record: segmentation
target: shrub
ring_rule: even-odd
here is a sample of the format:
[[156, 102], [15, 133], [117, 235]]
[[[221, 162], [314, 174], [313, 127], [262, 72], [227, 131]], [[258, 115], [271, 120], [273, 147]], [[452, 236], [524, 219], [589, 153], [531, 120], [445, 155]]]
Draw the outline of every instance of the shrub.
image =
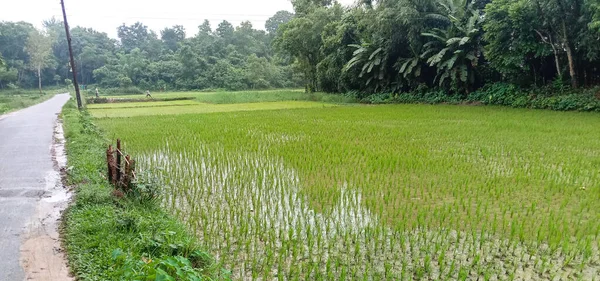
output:
[[457, 95], [448, 93], [442, 90], [437, 90], [421, 89], [413, 92], [409, 92], [394, 94], [374, 94], [362, 97], [361, 94], [354, 92], [347, 93], [346, 96], [360, 97], [360, 101], [366, 103], [378, 104], [383, 103], [418, 103], [437, 104], [441, 103], [458, 104], [463, 103], [506, 106], [518, 108], [547, 109], [559, 111], [596, 111], [600, 112], [600, 95], [598, 95], [600, 88], [578, 89], [568, 88], [558, 81], [545, 87], [525, 89], [519, 87], [513, 84], [501, 83], [490, 84], [466, 96]]

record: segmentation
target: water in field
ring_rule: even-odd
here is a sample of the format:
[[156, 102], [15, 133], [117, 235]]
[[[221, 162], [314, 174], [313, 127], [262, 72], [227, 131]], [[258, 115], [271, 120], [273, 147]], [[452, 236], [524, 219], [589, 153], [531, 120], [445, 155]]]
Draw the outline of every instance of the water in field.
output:
[[[244, 280], [473, 280], [558, 280], [572, 279], [591, 280], [600, 276], [598, 244], [591, 241], [579, 248], [587, 250], [582, 252], [530, 242], [526, 243], [500, 238], [479, 231], [467, 232], [448, 229], [427, 229], [421, 228], [402, 230], [393, 229], [365, 207], [360, 190], [351, 183], [344, 182], [339, 186], [322, 186], [326, 194], [328, 189], [340, 191], [331, 208], [318, 212], [313, 209], [302, 191], [303, 183], [298, 174], [281, 160], [264, 151], [260, 153], [234, 153], [205, 145], [195, 139], [196, 147], [174, 151], [166, 143], [163, 149], [145, 154], [140, 160], [141, 170], [152, 171], [164, 188], [164, 205], [184, 220], [199, 237], [204, 246], [225, 268], [230, 269], [235, 279]], [[502, 175], [511, 173], [510, 167], [497, 165], [491, 172]]]
[[596, 115], [472, 107], [400, 105], [396, 106], [345, 107], [201, 114], [98, 119], [110, 135], [125, 136], [141, 169], [151, 173], [164, 188], [164, 206], [187, 224], [210, 253], [239, 280], [595, 280], [600, 280], [599, 227], [600, 189], [598, 167], [600, 152], [600, 118]]

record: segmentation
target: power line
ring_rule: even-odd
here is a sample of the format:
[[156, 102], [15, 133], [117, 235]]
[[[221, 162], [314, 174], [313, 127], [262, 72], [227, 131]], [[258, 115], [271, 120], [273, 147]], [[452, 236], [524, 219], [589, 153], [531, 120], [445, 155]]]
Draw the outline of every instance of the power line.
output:
[[[247, 16], [239, 15], [234, 16], [232, 15], [225, 15], [221, 16], [217, 15], [212, 15], [209, 17], [160, 17], [138, 16], [122, 16], [124, 17], [116, 16], [88, 15], [69, 15], [69, 17], [79, 18], [83, 18], [90, 19], [88, 18], [101, 19], [134, 19], [157, 20], [184, 20], [188, 21], [195, 20], [221, 20], [225, 19], [240, 20], [249, 20], [268, 19], [272, 16], [254, 15], [250, 16], [251, 18]], [[56, 16], [55, 14], [51, 16]]]

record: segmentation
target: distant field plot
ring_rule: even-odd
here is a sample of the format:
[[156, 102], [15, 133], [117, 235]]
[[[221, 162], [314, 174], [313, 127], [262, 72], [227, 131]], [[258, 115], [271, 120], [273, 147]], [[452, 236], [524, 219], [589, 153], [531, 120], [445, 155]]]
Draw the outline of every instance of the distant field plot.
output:
[[[251, 91], [229, 92], [182, 92], [152, 93], [152, 97], [157, 99], [172, 98], [194, 98], [199, 102], [219, 104], [245, 103], [262, 102], [287, 101], [317, 101], [343, 103], [353, 101], [340, 95], [336, 95], [321, 93], [305, 94], [303, 90], [268, 90], [266, 91]], [[105, 98], [126, 99], [144, 99], [146, 94], [139, 94], [137, 95], [124, 95], [100, 96]]]
[[316, 108], [331, 107], [336, 105], [326, 103], [303, 101], [262, 102], [227, 104], [215, 104], [201, 103], [190, 101], [179, 101], [174, 102], [160, 102], [164, 106], [153, 106], [154, 102], [130, 103], [98, 104], [88, 106], [90, 113], [97, 118], [124, 117], [159, 115], [172, 115], [202, 113], [226, 112], [245, 111], [268, 110], [303, 108]]
[[[220, 95], [229, 96], [248, 96], [252, 97], [261, 96], [272, 96], [276, 97], [279, 96], [283, 96], [287, 99], [291, 96], [299, 96], [303, 94], [304, 90], [267, 90], [263, 91], [251, 91], [229, 92], [197, 92], [193, 91], [187, 92], [151, 92], [152, 97], [157, 98], [168, 98], [189, 97], [193, 97], [197, 98], [202, 99], [207, 96], [216, 96]], [[144, 98], [146, 94], [135, 94], [131, 95], [106, 95], [108, 96], [101, 95], [101, 97], [116, 98]], [[254, 99], [253, 101], [258, 101]]]
[[[97, 121], [109, 136], [118, 136], [124, 140], [128, 151], [138, 158], [139, 169], [151, 172], [164, 191], [164, 206], [185, 221], [198, 235], [204, 246], [232, 271], [235, 278], [246, 280], [442, 280], [597, 280], [600, 275], [600, 173], [600, 115], [468, 106], [437, 106], [413, 105], [336, 107], [324, 108], [320, 103], [317, 108], [121, 118], [104, 118]], [[142, 108], [134, 110], [158, 110], [164, 114], [179, 113], [188, 105], [159, 108]], [[104, 110], [92, 111], [93, 115], [102, 117]]]
[[198, 105], [199, 102], [192, 100], [179, 100], [177, 101], [167, 101], [145, 102], [121, 102], [111, 103], [89, 104], [88, 103], [87, 108], [92, 110], [99, 109], [109, 109], [126, 108], [149, 107], [162, 107], [171, 106], [194, 105]]

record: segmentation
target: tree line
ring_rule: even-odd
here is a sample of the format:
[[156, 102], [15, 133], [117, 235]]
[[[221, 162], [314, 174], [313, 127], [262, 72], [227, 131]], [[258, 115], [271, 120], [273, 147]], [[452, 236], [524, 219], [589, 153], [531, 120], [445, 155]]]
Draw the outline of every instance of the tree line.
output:
[[[291, 0], [295, 13], [280, 11], [268, 20], [264, 30], [255, 29], [249, 21], [235, 27], [227, 21], [222, 21], [214, 31], [206, 20], [191, 37], [182, 26], [165, 27], [158, 35], [141, 23], [118, 26], [118, 41], [90, 28], [76, 27], [71, 30], [79, 80], [84, 84], [97, 84], [103, 87], [137, 87], [152, 89], [192, 89], [223, 88], [232, 90], [306, 86], [307, 91], [378, 93], [420, 92], [429, 89], [440, 89], [450, 94], [467, 95], [486, 85], [502, 82], [521, 87], [531, 87], [558, 84], [577, 88], [597, 85], [600, 80], [599, 58], [600, 52], [600, 2], [596, 0], [359, 0], [348, 8], [332, 0]], [[0, 22], [0, 87], [32, 87], [41, 84], [60, 84], [70, 77], [67, 45], [61, 22], [53, 19], [44, 22], [44, 30], [36, 30], [31, 24], [23, 22]]]
[[292, 0], [296, 16], [278, 30], [273, 46], [295, 58], [295, 62], [303, 72], [311, 89], [332, 92], [358, 91], [370, 93], [385, 92], [408, 92], [436, 88], [451, 93], [465, 95], [487, 84], [501, 82], [527, 87], [561, 83], [575, 88], [599, 84], [600, 80], [599, 57], [600, 21], [600, 1], [593, 0], [361, 0], [348, 9], [331, 0]]
[[[140, 22], [130, 25], [118, 26], [118, 40], [112, 39], [105, 33], [89, 28], [75, 27], [71, 31], [78, 81], [83, 85], [93, 84], [108, 88], [128, 88], [134, 86], [141, 88], [158, 90], [222, 88], [231, 90], [294, 87], [302, 86], [302, 75], [294, 75], [292, 57], [276, 55], [271, 44], [278, 26], [290, 20], [294, 15], [282, 10], [268, 20], [264, 30], [255, 29], [249, 21], [243, 22], [237, 27], [226, 21], [221, 22], [214, 31], [209, 21], [204, 21], [193, 36], [187, 36], [185, 28], [178, 25], [161, 30], [159, 35]], [[0, 88], [33, 87], [68, 83], [72, 78], [66, 37], [62, 21], [51, 19], [43, 22], [43, 29], [39, 30], [27, 22], [0, 22]]]

